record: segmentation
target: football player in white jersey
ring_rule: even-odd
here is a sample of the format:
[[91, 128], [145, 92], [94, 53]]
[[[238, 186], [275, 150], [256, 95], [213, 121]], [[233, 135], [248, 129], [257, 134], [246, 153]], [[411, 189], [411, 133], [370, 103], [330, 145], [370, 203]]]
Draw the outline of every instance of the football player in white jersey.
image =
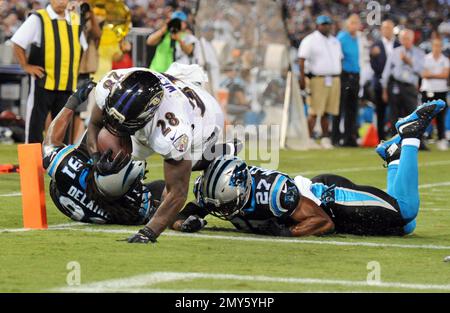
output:
[[98, 83], [94, 91], [96, 105], [93, 107], [89, 124], [87, 142], [89, 152], [94, 160], [98, 158], [97, 137], [100, 129], [104, 126], [118, 137], [124, 134], [132, 135], [133, 147], [133, 159], [144, 159], [156, 152], [164, 158], [164, 179], [166, 183], [166, 190], [160, 208], [148, 224], [127, 241], [145, 243], [154, 242], [182, 208], [187, 198], [191, 170], [204, 170], [208, 164], [206, 156], [216, 142], [224, 126], [224, 117], [220, 106], [215, 99], [198, 84], [177, 78], [165, 73], [157, 73], [144, 68], [131, 68], [111, 71]]

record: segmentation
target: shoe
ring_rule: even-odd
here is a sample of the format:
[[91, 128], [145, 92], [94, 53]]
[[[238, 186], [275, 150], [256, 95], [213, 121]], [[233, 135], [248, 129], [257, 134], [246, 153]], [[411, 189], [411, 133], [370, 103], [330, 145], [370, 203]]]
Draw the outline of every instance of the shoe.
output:
[[420, 139], [431, 121], [441, 110], [445, 108], [446, 103], [442, 100], [434, 100], [425, 103], [418, 107], [414, 112], [407, 116], [398, 120], [395, 125], [398, 133], [402, 138], [416, 138]]
[[322, 148], [327, 149], [327, 150], [334, 149], [334, 146], [333, 146], [329, 137], [322, 137], [320, 141], [320, 146], [321, 144]]
[[388, 164], [393, 161], [397, 160], [400, 158], [401, 150], [401, 140], [402, 138], [397, 134], [389, 140], [385, 141], [381, 141], [379, 145], [377, 146], [375, 150], [378, 155]]
[[356, 140], [352, 139], [350, 140], [346, 140], [344, 141], [342, 146], [345, 147], [357, 147], [359, 146]]
[[436, 144], [437, 149], [441, 151], [447, 151], [448, 149], [448, 141], [445, 139], [440, 139], [442, 140], [438, 140]]
[[310, 138], [308, 144], [308, 148], [314, 150], [319, 150], [323, 149], [322, 146], [317, 143], [316, 142], [313, 138]]
[[422, 139], [420, 140], [419, 151], [430, 151], [430, 149], [427, 145], [424, 139]]

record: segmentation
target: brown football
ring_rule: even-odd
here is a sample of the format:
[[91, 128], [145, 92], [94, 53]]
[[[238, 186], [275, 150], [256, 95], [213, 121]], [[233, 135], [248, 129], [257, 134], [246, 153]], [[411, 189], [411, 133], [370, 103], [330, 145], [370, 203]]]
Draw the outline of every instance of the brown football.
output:
[[122, 136], [117, 136], [113, 134], [108, 130], [104, 126], [100, 131], [97, 138], [97, 145], [98, 151], [102, 154], [109, 149], [113, 150], [112, 151], [112, 159], [122, 150], [124, 154], [132, 154], [132, 143], [130, 135]]

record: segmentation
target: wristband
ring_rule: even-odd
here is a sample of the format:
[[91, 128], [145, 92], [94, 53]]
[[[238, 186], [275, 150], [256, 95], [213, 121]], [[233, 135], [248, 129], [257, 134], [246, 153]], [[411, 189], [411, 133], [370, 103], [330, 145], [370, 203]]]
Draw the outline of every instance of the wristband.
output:
[[154, 231], [150, 228], [147, 226], [143, 226], [145, 227], [138, 231], [140, 233], [148, 238], [152, 243], [156, 243], [157, 241], [157, 237], [158, 237]]

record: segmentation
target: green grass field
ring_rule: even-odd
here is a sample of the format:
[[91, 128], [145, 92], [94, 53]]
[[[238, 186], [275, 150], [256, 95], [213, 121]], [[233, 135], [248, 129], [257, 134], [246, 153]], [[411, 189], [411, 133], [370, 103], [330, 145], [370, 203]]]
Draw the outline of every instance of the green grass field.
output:
[[[0, 174], [0, 292], [101, 291], [105, 292], [162, 291], [207, 291], [346, 292], [450, 292], [450, 264], [443, 261], [444, 257], [450, 254], [450, 206], [447, 200], [450, 196], [450, 152], [432, 151], [419, 154], [421, 206], [415, 234], [405, 237], [362, 237], [338, 235], [325, 237], [291, 238], [284, 239], [250, 235], [232, 231], [231, 225], [209, 216], [207, 228], [198, 234], [190, 235], [166, 231], [155, 245], [133, 245], [120, 241], [136, 231], [138, 227], [84, 225], [73, 223], [59, 212], [47, 195], [47, 212], [50, 230], [21, 231], [22, 223], [19, 174]], [[339, 149], [333, 151], [281, 152], [279, 169], [292, 175], [303, 173], [307, 178], [326, 171], [343, 175], [359, 183], [385, 188], [385, 171], [381, 161], [371, 149]], [[0, 163], [17, 163], [16, 146], [0, 145]], [[150, 160], [149, 180], [162, 178], [161, 158], [155, 157]], [[367, 282], [368, 274], [372, 271], [371, 260], [379, 263], [381, 283], [374, 285]], [[81, 285], [73, 286], [67, 283], [67, 278], [75, 277], [69, 262], [79, 262]]]

